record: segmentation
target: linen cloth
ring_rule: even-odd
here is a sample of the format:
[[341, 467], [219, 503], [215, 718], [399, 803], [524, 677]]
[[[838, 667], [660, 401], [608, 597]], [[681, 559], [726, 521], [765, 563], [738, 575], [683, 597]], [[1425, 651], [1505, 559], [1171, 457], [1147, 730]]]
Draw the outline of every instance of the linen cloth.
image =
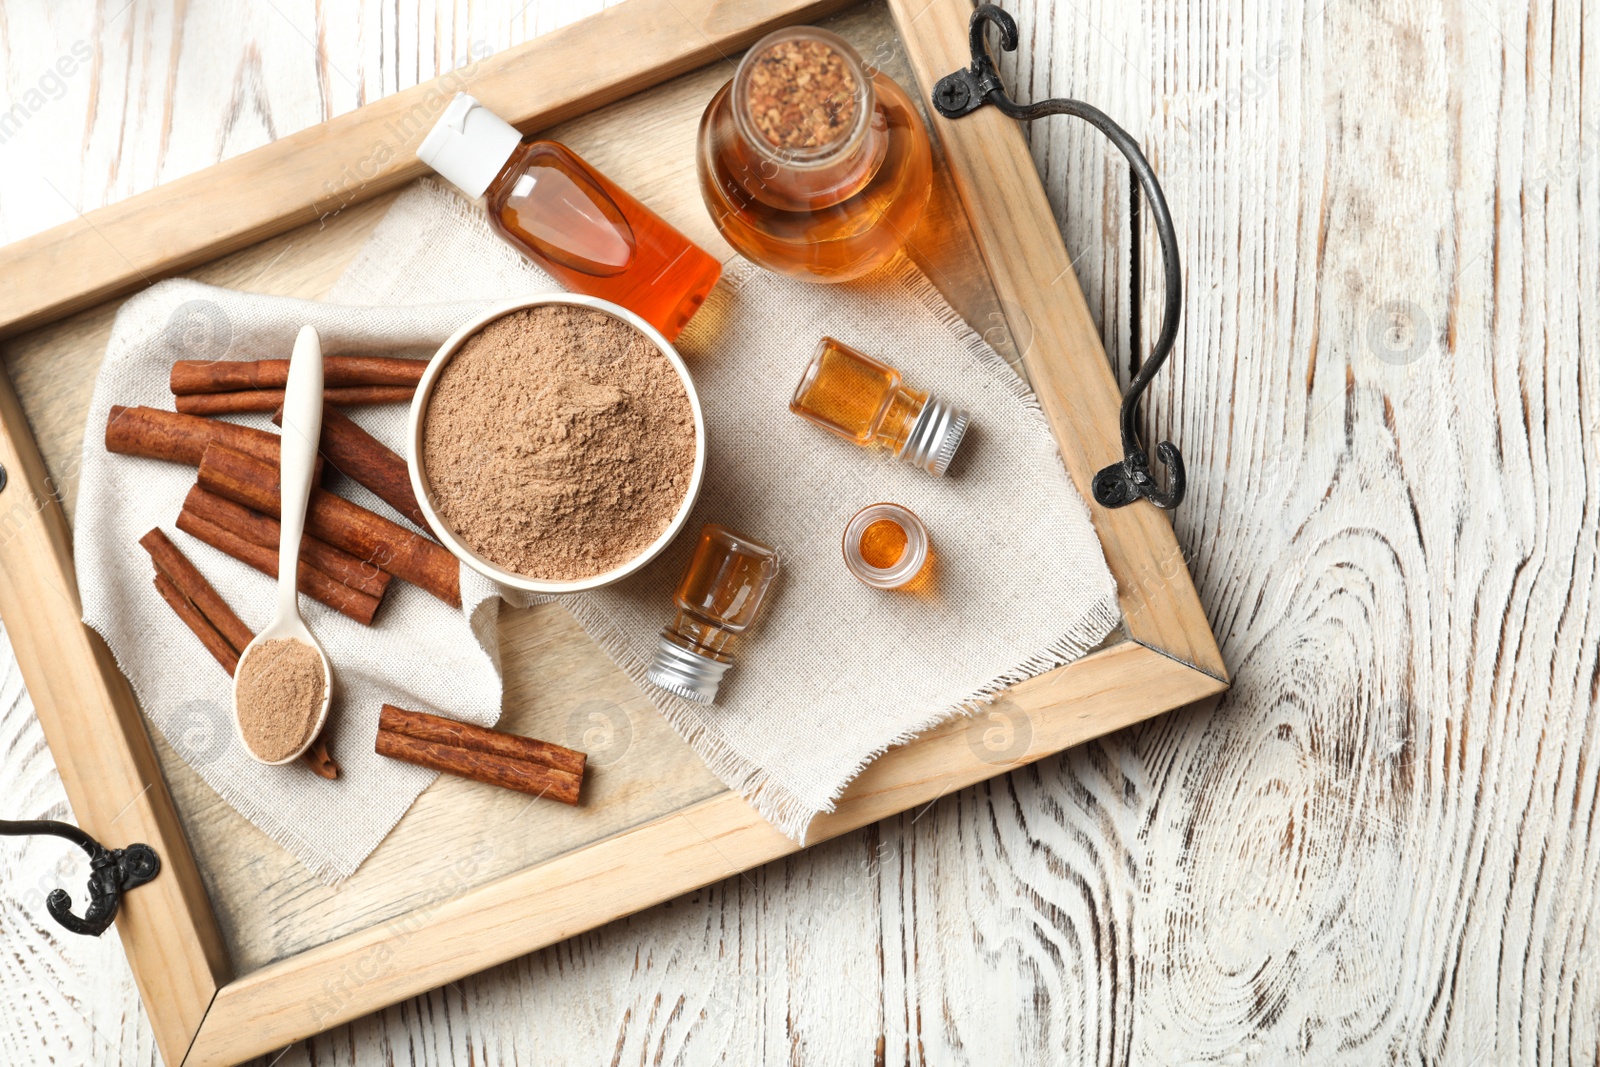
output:
[[[1099, 643], [1119, 621], [1114, 585], [1083, 502], [1065, 473], [1043, 415], [1013, 371], [957, 317], [927, 280], [904, 260], [857, 283], [821, 287], [770, 274], [736, 259], [678, 342], [704, 407], [709, 450], [702, 494], [683, 535], [642, 572], [611, 588], [559, 599], [718, 776], [785, 834], [799, 840], [865, 765], [889, 747], [982, 704], [1004, 687], [1068, 661]], [[169, 529], [193, 470], [104, 452], [100, 438], [111, 403], [171, 407], [165, 379], [174, 358], [256, 358], [287, 353], [301, 322], [322, 330], [326, 352], [426, 354], [458, 325], [491, 303], [560, 289], [493, 234], [476, 206], [427, 180], [401, 195], [323, 305], [233, 293], [184, 282], [165, 282], [130, 300], [119, 314], [90, 412], [76, 532], [85, 621], [105, 635], [158, 729], [224, 798], [327, 879], [345, 876], [373, 849], [434, 775], [371, 755], [378, 705], [385, 701], [491, 725], [501, 708], [495, 630], [500, 601], [528, 602], [463, 568], [460, 613], [397, 580], [370, 630], [303, 599], [309, 624], [325, 641], [339, 677], [331, 745], [346, 774], [328, 783], [300, 767], [259, 768], [232, 744], [226, 680], [156, 596], [137, 537], [156, 524]], [[696, 705], [643, 682], [661, 628], [673, 618], [672, 593], [704, 522], [719, 522], [779, 548], [783, 568], [762, 620], [742, 639], [716, 705]], [[826, 333], [897, 366], [911, 384], [972, 412], [974, 424], [945, 479], [836, 438], [786, 411], [789, 396], [818, 339]], [[917, 594], [870, 589], [844, 571], [839, 537], [853, 512], [884, 499], [907, 505], [928, 524], [935, 567], [929, 587]], [[252, 628], [270, 615], [270, 580], [180, 534], [173, 535]], [[367, 430], [402, 452], [404, 410], [353, 409]], [[358, 486], [335, 483], [334, 489], [388, 516], [394, 513]]]
[[[118, 313], [90, 406], [83, 450], [74, 549], [84, 621], [104, 637], [150, 720], [174, 749], [225, 800], [327, 882], [346, 878], [379, 843], [436, 774], [373, 753], [380, 704], [439, 710], [481, 725], [493, 725], [501, 708], [497, 664], [471, 631], [466, 615], [415, 587], [393, 580], [373, 625], [367, 628], [302, 595], [301, 613], [331, 659], [335, 686], [326, 737], [344, 772], [336, 781], [323, 780], [299, 762], [269, 768], [250, 759], [234, 735], [229, 677], [166, 605], [152, 585], [154, 567], [137, 540], [154, 526], [164, 530], [255, 633], [271, 621], [276, 581], [175, 529], [176, 519], [197, 472], [190, 466], [105, 452], [104, 434], [111, 405], [173, 408], [167, 377], [174, 360], [288, 357], [301, 324], [318, 328], [326, 354], [427, 355], [473, 312], [467, 307], [351, 308], [235, 292], [181, 280], [161, 282], [127, 301]], [[394, 448], [402, 434], [403, 407], [351, 410], [352, 416]], [[397, 514], [362, 488], [327, 471], [325, 485], [392, 519]], [[231, 416], [232, 420], [276, 432], [267, 415]]]

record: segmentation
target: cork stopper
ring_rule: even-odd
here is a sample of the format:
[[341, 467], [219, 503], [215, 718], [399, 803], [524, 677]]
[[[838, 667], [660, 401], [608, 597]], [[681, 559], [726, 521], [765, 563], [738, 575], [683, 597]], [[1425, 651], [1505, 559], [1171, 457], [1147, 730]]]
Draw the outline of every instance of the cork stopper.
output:
[[741, 62], [735, 76], [734, 107], [736, 124], [754, 145], [788, 161], [802, 163], [825, 160], [858, 141], [873, 106], [870, 81], [855, 51], [841, 37], [813, 27], [798, 27], [777, 31], [758, 42]]

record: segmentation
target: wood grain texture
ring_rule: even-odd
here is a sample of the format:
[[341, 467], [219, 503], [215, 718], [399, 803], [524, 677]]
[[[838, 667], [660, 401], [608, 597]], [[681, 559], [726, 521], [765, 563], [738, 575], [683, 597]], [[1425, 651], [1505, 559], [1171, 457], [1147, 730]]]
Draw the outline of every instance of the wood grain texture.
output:
[[[1031, 345], [1020, 354], [1026, 374], [1061, 446], [1062, 457], [1090, 511], [1118, 589], [1125, 628], [1134, 639], [1222, 680], [1228, 675], [1182, 560], [1166, 514], [1147, 506], [1108, 509], [1094, 502], [1090, 484], [1096, 472], [1124, 457], [1119, 428], [1120, 395], [1066, 249], [1054, 230], [1052, 209], [1024, 151], [1018, 124], [990, 107], [960, 119], [962, 137], [940, 136], [952, 180], [1008, 318], [1027, 323]], [[890, 0], [898, 28], [910, 47], [916, 78], [929, 90], [943, 75], [971, 64], [971, 49], [964, 23], [972, 8], [968, 0]], [[958, 127], [942, 120], [934, 125], [936, 134], [954, 133]]]
[[[464, 970], [474, 972], [595, 927], [643, 899], [656, 904], [715, 879], [798, 851], [800, 846], [751, 813], [746, 801], [727, 791], [567, 855], [473, 889], [457, 888], [419, 910], [252, 972], [220, 991], [185, 1062], [204, 1067], [230, 1063], [350, 1018], [356, 1003], [382, 1003], [449, 982]], [[971, 721], [954, 720], [877, 759], [851, 784], [832, 813], [813, 822], [809, 840], [821, 841], [897, 812], [934, 803], [942, 796], [995, 773], [995, 766], [1023, 766], [1062, 748], [1193, 699], [1197, 672], [1135, 642], [1125, 641], [1073, 663], [1073, 669], [1039, 676], [1012, 687], [990, 713], [1010, 728], [1007, 745], [973, 761], [981, 750]], [[508, 918], [515, 902], [538, 900], [537, 911]]]
[[[0, 838], [0, 943], [0, 990], [4, 991], [5, 1008], [0, 1009], [0, 1059], [9, 1064], [81, 1062], [146, 1067], [156, 1062], [154, 1036], [138, 1000], [138, 994], [114, 927], [99, 939], [73, 937], [60, 930], [44, 909], [45, 897], [56, 888], [66, 888], [80, 907], [90, 868], [80, 850], [55, 838]], [[72, 813], [8, 642], [0, 633], [0, 778], [6, 782], [5, 817], [72, 819]]]
[[0, 466], [8, 474], [0, 493], [0, 524], [8, 551], [0, 554], [0, 613], [28, 637], [14, 645], [15, 660], [34, 700], [34, 708], [63, 778], [77, 824], [108, 847], [135, 842], [149, 844], [163, 860], [160, 876], [122, 900], [115, 922], [126, 941], [141, 998], [162, 997], [166, 1009], [155, 1023], [158, 1041], [166, 1048], [185, 1048], [218, 989], [233, 976], [221, 933], [132, 692], [101, 638], [84, 624], [65, 517], [36, 445], [28, 438], [26, 416], [8, 381], [0, 378]]
[[[1600, 850], [1595, 839], [1597, 458], [1596, 289], [1600, 256], [1600, 66], [1580, 58], [1598, 32], [1592, 4], [1293, 4], [1007, 0], [1023, 27], [1022, 50], [1002, 65], [1018, 96], [1078, 95], [1102, 106], [1143, 140], [1163, 179], [1183, 244], [1188, 304], [1178, 352], [1152, 391], [1148, 425], [1183, 446], [1193, 482], [1175, 530], [1236, 682], [1216, 711], [1184, 713], [1076, 749], [412, 1000], [289, 1049], [276, 1064], [706, 1063], [710, 1062], [1436, 1064], [1594, 1063], [1600, 1014]], [[160, 10], [5, 4], [5, 92], [14, 98], [80, 36], [103, 58], [25, 128], [40, 150], [0, 169], [0, 223], [8, 240], [73, 217], [43, 177], [88, 209], [433, 75], [475, 35], [500, 46], [582, 13], [582, 5], [377, 6], [316, 17], [309, 5], [191, 2], [181, 24]], [[149, 1063], [155, 1055], [129, 988], [73, 979], [107, 943], [66, 942], [7, 905], [0, 1038], [7, 1062]], [[1058, 118], [1027, 134], [1118, 377], [1127, 378], [1125, 173], [1097, 136]], [[27, 781], [32, 814], [61, 814], [59, 789], [27, 706], [6, 703], [7, 780]], [[6, 883], [32, 882], [51, 845], [4, 843]], [[1017, 728], [1001, 712], [972, 738], [1001, 752]], [[995, 320], [996, 337], [1027, 348], [1026, 323]], [[54, 388], [81, 387], [82, 368], [61, 368]]]
[[[456, 92], [469, 90], [503, 119], [527, 130], [542, 129], [706, 64], [753, 41], [773, 17], [823, 15], [845, 0], [635, 0], [624, 14], [605, 11], [551, 34], [534, 48], [497, 53], [472, 45], [436, 79], [387, 95], [373, 104], [221, 162], [201, 176], [178, 177], [144, 193], [82, 215], [74, 221], [0, 248], [0, 267], [11, 280], [0, 294], [0, 335], [9, 335], [98, 304], [300, 225], [316, 222], [428, 172], [415, 150]], [[204, 193], [204, 209], [187, 212], [185, 226], [172, 226], [171, 217]], [[278, 205], [286, 197], [304, 198], [302, 210], [286, 216]], [[620, 40], [649, 41], [649, 47], [615, 47]], [[59, 81], [65, 65], [50, 71]]]

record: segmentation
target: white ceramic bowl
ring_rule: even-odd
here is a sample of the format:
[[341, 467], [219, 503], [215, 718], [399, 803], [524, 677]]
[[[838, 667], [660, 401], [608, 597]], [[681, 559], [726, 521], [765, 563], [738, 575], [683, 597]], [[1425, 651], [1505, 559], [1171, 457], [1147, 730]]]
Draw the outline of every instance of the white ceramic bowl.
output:
[[[633, 574], [657, 556], [681, 532], [696, 501], [702, 483], [706, 454], [705, 428], [700, 402], [687, 368], [672, 344], [657, 330], [635, 313], [608, 301], [577, 294], [561, 294], [515, 301], [497, 306], [458, 329], [430, 360], [412, 401], [407, 428], [407, 461], [412, 488], [429, 526], [440, 542], [466, 565], [501, 585], [529, 592], [555, 594], [579, 592], [609, 585]], [[693, 413], [695, 432], [695, 454], [691, 478], [685, 497], [668, 527], [637, 557], [611, 570], [580, 580], [560, 581], [536, 579], [506, 570], [479, 555], [461, 541], [437, 513], [422, 460], [422, 426], [431, 395], [443, 369], [467, 339], [490, 322], [515, 311], [542, 305], [576, 306], [597, 310], [629, 324], [649, 339], [675, 369], [684, 387]]]

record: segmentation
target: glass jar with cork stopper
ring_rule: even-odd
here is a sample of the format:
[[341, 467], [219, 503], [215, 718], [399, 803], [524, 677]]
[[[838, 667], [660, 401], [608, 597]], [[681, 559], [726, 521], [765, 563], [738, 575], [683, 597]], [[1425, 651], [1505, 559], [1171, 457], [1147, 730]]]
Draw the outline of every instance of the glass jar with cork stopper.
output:
[[932, 187], [931, 145], [917, 108], [901, 87], [880, 71], [870, 70], [847, 42], [829, 31], [804, 26], [781, 29], [756, 42], [740, 62], [733, 79], [716, 94], [703, 115], [699, 136], [698, 165], [703, 198], [722, 235], [744, 256], [771, 270], [814, 281], [837, 282], [861, 276], [891, 259], [915, 229], [926, 207]]

